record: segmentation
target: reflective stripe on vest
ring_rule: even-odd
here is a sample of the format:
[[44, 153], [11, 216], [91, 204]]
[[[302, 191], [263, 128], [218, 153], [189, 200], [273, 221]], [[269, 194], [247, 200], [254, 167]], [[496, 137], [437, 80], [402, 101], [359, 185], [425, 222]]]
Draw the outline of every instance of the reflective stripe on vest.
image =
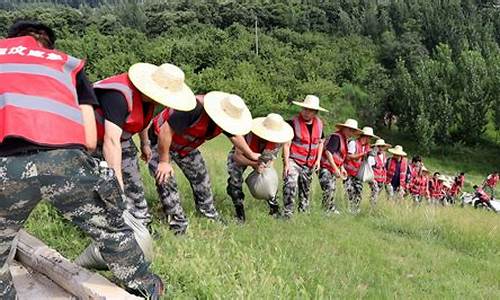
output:
[[131, 88], [126, 85], [119, 83], [102, 83], [102, 81], [99, 81], [93, 84], [94, 89], [95, 88], [102, 89], [107, 89], [120, 91], [124, 96], [127, 102], [129, 109], [130, 110], [131, 110], [133, 103], [133, 92]]
[[312, 167], [316, 161], [320, 153], [318, 153], [322, 133], [323, 125], [320, 119], [316, 116], [312, 121], [312, 130], [310, 134], [305, 122], [300, 117], [296, 117], [292, 120], [295, 136], [291, 143], [289, 157], [294, 160], [297, 164]]
[[378, 153], [375, 157], [375, 164], [373, 167], [374, 176], [374, 180], [381, 183], [385, 182], [386, 178], [386, 174], [385, 165], [386, 157], [385, 153], [382, 153], [382, 159]]

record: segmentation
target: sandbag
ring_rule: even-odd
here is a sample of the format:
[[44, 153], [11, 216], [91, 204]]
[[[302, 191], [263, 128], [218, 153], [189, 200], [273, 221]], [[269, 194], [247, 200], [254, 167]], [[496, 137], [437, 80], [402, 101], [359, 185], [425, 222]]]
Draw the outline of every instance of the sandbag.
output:
[[373, 182], [374, 178], [374, 174], [373, 169], [368, 160], [369, 159], [365, 159], [362, 164], [357, 174], [357, 178], [365, 182]]
[[[132, 215], [128, 211], [124, 211], [122, 216], [123, 216], [125, 224], [132, 228], [136, 240], [143, 252], [146, 260], [150, 263], [152, 261], [153, 251], [153, 240], [147, 228]], [[91, 268], [100, 270], [104, 270], [108, 269], [106, 264], [100, 253], [98, 245], [94, 242], [87, 247], [78, 258], [75, 259], [74, 263], [83, 267], [87, 268]]]
[[272, 167], [268, 167], [263, 170], [260, 174], [254, 170], [247, 177], [245, 181], [253, 197], [260, 200], [268, 200], [274, 198], [278, 190], [279, 181], [277, 171]]

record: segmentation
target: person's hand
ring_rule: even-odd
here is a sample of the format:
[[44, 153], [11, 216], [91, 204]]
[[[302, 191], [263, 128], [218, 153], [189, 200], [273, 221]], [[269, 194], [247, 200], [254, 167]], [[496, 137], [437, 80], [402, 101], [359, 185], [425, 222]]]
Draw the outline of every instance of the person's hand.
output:
[[313, 166], [313, 172], [315, 172], [319, 170], [320, 168], [320, 160], [318, 159]]
[[169, 162], [164, 162], [166, 161], [158, 163], [158, 167], [155, 176], [158, 183], [161, 183], [159, 184], [166, 182], [169, 177], [174, 175], [174, 171], [173, 168]]
[[343, 168], [342, 167], [341, 174], [342, 179], [346, 179], [348, 175], [346, 170]]
[[261, 154], [253, 152], [252, 152], [249, 158], [251, 158], [249, 159], [255, 161], [259, 160], [259, 159], [261, 155]]
[[286, 177], [288, 175], [289, 171], [289, 165], [288, 163], [284, 163], [283, 166], [283, 177]]
[[142, 146], [141, 147], [141, 158], [145, 163], [149, 162], [152, 156], [152, 152], [151, 147], [150, 145], [144, 145]]
[[341, 171], [337, 169], [334, 174], [335, 177], [337, 178], [341, 177]]

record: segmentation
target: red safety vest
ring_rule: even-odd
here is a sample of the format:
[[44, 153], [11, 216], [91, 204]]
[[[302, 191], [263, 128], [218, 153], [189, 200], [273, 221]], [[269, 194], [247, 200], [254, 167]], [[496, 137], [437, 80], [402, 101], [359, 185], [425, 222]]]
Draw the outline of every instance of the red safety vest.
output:
[[[402, 189], [406, 189], [407, 187], [406, 182], [406, 178], [408, 166], [408, 162], [406, 158], [402, 156], [400, 166], [400, 185]], [[386, 182], [386, 184], [390, 184], [394, 175], [396, 172], [397, 160], [391, 157], [387, 171]]]
[[[178, 153], [182, 158], [200, 146], [207, 140], [209, 140], [217, 136], [222, 133], [222, 129], [219, 126], [215, 125], [215, 130], [211, 133], [207, 132], [210, 122], [213, 122], [205, 111], [204, 109], [199, 118], [188, 128], [184, 132], [180, 134], [174, 132], [172, 138], [170, 149], [171, 151]], [[168, 120], [170, 116], [175, 110], [170, 108], [166, 108], [153, 119], [153, 124], [156, 134], [159, 135], [161, 126]], [[197, 99], [203, 98], [203, 96], [197, 95]]]
[[249, 147], [253, 152], [257, 153], [261, 153], [265, 150], [275, 150], [278, 146], [278, 144], [273, 142], [267, 141], [259, 137], [252, 133], [250, 133], [245, 136], [245, 139]]
[[489, 175], [486, 181], [486, 185], [492, 188], [494, 188], [498, 182], [499, 181], [499, 177], [498, 173], [497, 175], [490, 174], [492, 175]]
[[490, 195], [485, 192], [481, 187], [478, 187], [477, 191], [476, 189], [476, 194], [482, 202], [486, 202], [490, 201]]
[[[338, 136], [338, 137], [340, 141], [340, 147], [339, 152], [332, 153], [332, 155], [334, 162], [339, 169], [343, 164], [347, 156], [347, 140], [342, 134], [339, 130], [331, 135], [330, 136], [325, 144], [326, 145], [328, 144], [328, 140], [334, 136]], [[322, 168], [327, 168], [330, 172], [334, 173], [335, 171], [333, 167], [330, 163], [327, 156], [326, 151], [328, 150], [324, 149], [322, 155], [320, 163]]]
[[295, 134], [290, 147], [290, 156], [297, 164], [312, 167], [316, 161], [319, 154], [318, 152], [323, 128], [323, 123], [318, 117], [314, 117], [312, 124], [312, 136], [310, 134], [306, 123], [301, 116], [297, 116], [292, 121]]
[[[122, 127], [123, 131], [121, 139], [124, 140], [130, 139], [133, 135], [142, 131], [148, 126], [153, 117], [155, 106], [152, 102], [148, 107], [148, 111], [144, 112], [143, 106], [142, 95], [132, 83], [129, 79], [127, 72], [122, 74], [113, 76], [97, 82], [93, 84], [94, 89], [100, 89], [113, 90], [121, 93], [125, 98], [128, 109], [128, 116]], [[98, 141], [103, 141], [105, 129], [104, 124], [104, 111], [100, 108], [96, 108], [95, 112]]]
[[382, 152], [382, 159], [378, 153], [375, 157], [375, 165], [373, 166], [374, 178], [375, 181], [380, 183], [384, 183], [385, 182], [387, 173], [385, 167], [386, 158], [386, 154]]
[[[363, 160], [363, 156], [357, 159], [350, 159], [348, 156], [344, 162], [345, 168], [349, 176], [356, 176], [361, 165]], [[363, 145], [365, 146], [361, 145], [361, 143], [359, 139], [355, 141], [356, 145], [356, 153], [353, 154], [358, 154], [370, 151], [371, 148], [369, 144]]]
[[457, 196], [464, 184], [464, 177], [462, 176], [458, 176], [460, 177], [457, 177], [455, 181], [454, 181], [450, 191], [450, 195], [453, 196]]
[[429, 180], [428, 176], [424, 175], [420, 176], [422, 177], [420, 184], [420, 191], [419, 195], [421, 196], [428, 197], [429, 195], [428, 184], [429, 186]]
[[82, 113], [79, 106], [76, 88], [76, 74], [84, 67], [84, 62], [59, 51], [42, 48], [32, 36], [0, 39], [0, 144], [6, 137], [19, 137], [36, 144], [50, 146], [78, 145], [85, 146], [86, 143]]
[[430, 189], [429, 187], [430, 196], [433, 198], [439, 199], [440, 198], [443, 196], [443, 183], [439, 180], [435, 178], [431, 178], [433, 179], [430, 179]]

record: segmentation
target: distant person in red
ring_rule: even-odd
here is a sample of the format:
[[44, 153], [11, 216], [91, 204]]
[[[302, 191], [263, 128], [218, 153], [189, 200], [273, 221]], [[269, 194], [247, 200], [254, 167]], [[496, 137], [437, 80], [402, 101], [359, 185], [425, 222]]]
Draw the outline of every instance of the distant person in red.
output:
[[493, 211], [498, 213], [491, 203], [491, 197], [480, 187], [476, 185], [473, 188], [475, 192], [475, 198], [478, 198], [478, 200], [474, 202], [474, 208], [476, 208], [481, 204], [485, 205]]
[[464, 185], [465, 179], [465, 174], [466, 173], [462, 172], [454, 179], [452, 186], [450, 190], [450, 195], [454, 200], [460, 194]]
[[483, 188], [486, 192], [486, 189], [490, 194], [493, 199], [495, 196], [495, 189], [500, 179], [499, 176], [499, 171], [494, 171], [496, 172], [491, 173], [486, 179], [483, 184]]
[[435, 204], [440, 202], [440, 201], [443, 196], [443, 178], [441, 177], [439, 172], [435, 172], [432, 178], [430, 179], [429, 184], [430, 202]]

